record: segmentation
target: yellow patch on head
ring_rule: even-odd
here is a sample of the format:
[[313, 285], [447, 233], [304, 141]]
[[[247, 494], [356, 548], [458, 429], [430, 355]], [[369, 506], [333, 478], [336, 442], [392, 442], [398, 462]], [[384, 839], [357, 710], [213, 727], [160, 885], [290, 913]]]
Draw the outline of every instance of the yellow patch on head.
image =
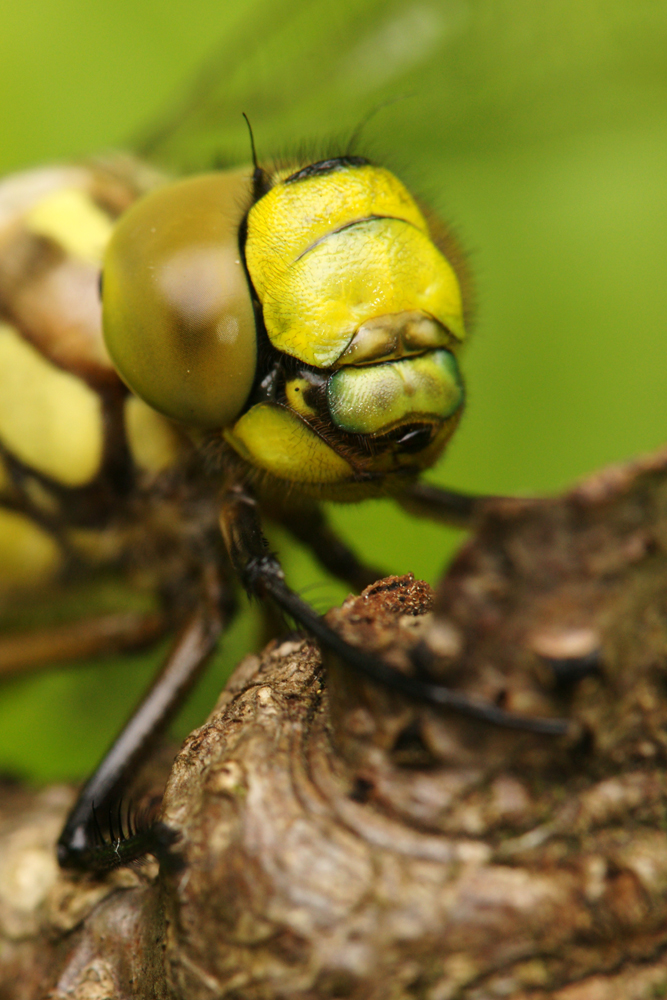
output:
[[307, 250], [319, 239], [356, 220], [377, 217], [400, 218], [428, 234], [428, 226], [422, 213], [407, 189], [390, 171], [380, 167], [367, 165], [318, 174], [293, 182], [277, 184], [252, 207], [248, 215], [248, 243], [246, 247], [248, 266], [255, 281], [254, 270], [258, 271], [259, 286], [254, 283], [260, 295], [264, 280], [271, 280], [275, 270], [281, 270]]
[[370, 320], [392, 314], [418, 311], [436, 320], [460, 341], [465, 337], [460, 289], [454, 269], [432, 242], [425, 219], [406, 188], [387, 170], [363, 165], [277, 185], [254, 205], [248, 215], [248, 233], [245, 250], [248, 269], [260, 300], [267, 332], [275, 347], [307, 363], [326, 368], [338, 361], [360, 326]]
[[56, 367], [8, 325], [0, 323], [0, 439], [10, 453], [26, 465], [68, 487], [78, 487], [89, 483], [98, 472], [102, 458], [104, 439], [102, 408], [99, 396], [77, 377]]
[[354, 475], [351, 466], [310, 429], [302, 420], [285, 408], [266, 403], [260, 403], [251, 408], [230, 430], [224, 432], [225, 438], [243, 458], [255, 467], [268, 472], [277, 478], [297, 484], [326, 484], [340, 482]]
[[285, 388], [285, 393], [287, 401], [290, 407], [297, 412], [305, 416], [314, 416], [315, 410], [306, 402], [305, 395], [311, 386], [307, 379], [299, 377], [286, 381]]
[[78, 258], [94, 264], [100, 263], [105, 248], [113, 230], [114, 224], [104, 211], [97, 206], [86, 192], [76, 188], [69, 188], [52, 193], [43, 198], [29, 210], [24, 218], [25, 224], [32, 233], [52, 239], [68, 253]]

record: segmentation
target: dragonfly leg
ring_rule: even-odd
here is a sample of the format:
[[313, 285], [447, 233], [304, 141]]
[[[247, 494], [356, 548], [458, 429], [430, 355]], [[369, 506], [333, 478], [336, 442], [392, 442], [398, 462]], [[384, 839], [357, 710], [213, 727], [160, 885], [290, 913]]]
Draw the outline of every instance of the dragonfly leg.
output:
[[323, 645], [353, 668], [379, 683], [402, 692], [406, 696], [455, 711], [496, 725], [548, 735], [562, 735], [569, 731], [569, 724], [563, 719], [522, 716], [469, 697], [463, 693], [401, 672], [363, 649], [350, 645], [286, 584], [283, 571], [277, 558], [269, 553], [262, 531], [256, 500], [242, 487], [233, 487], [222, 498], [220, 517], [221, 528], [232, 563], [249, 591], [260, 597], [269, 597]]
[[58, 662], [89, 658], [102, 654], [137, 648], [153, 643], [165, 632], [167, 625], [166, 616], [157, 611], [148, 613], [126, 612], [111, 613], [65, 623], [36, 631], [15, 633], [0, 638], [0, 677], [18, 673], [33, 671]]
[[131, 861], [152, 849], [149, 831], [128, 836], [119, 836], [114, 843], [101, 843], [96, 827], [98, 814], [104, 816], [111, 806], [117, 803], [123, 789], [130, 782], [194, 684], [216, 645], [218, 639], [232, 612], [226, 593], [222, 590], [217, 572], [213, 567], [209, 567], [208, 577], [197, 605], [180, 630], [166, 661], [126, 725], [105, 756], [96, 771], [83, 788], [75, 805], [68, 818], [58, 843], [58, 859], [62, 867], [83, 870], [102, 871]]
[[382, 569], [364, 564], [331, 527], [322, 508], [317, 506], [307, 509], [294, 512], [286, 511], [280, 514], [279, 521], [296, 539], [310, 549], [322, 566], [333, 576], [350, 585], [355, 591], [359, 592], [387, 574]]
[[437, 521], [453, 526], [465, 528], [469, 527], [485, 502], [495, 498], [490, 496], [467, 494], [445, 489], [426, 483], [417, 481], [396, 497], [397, 502], [411, 514]]

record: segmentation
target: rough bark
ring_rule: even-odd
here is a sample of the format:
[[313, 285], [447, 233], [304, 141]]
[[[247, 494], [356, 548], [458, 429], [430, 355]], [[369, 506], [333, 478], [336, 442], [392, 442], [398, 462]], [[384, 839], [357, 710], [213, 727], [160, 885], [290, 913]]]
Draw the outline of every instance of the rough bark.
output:
[[208, 721], [187, 739], [171, 771], [164, 799], [163, 820], [180, 834], [171, 863], [94, 880], [58, 874], [52, 847], [72, 794], [62, 787], [33, 794], [13, 785], [0, 790], [0, 997], [93, 1000], [144, 998], [252, 1000], [347, 998], [354, 1000], [641, 1000], [667, 995], [667, 697], [667, 450], [639, 462], [604, 471], [561, 498], [489, 501], [474, 532], [435, 593], [410, 577], [387, 578], [329, 614], [347, 638], [408, 671], [427, 668], [450, 686], [525, 715], [564, 715], [573, 722], [567, 737], [553, 738], [505, 729], [414, 703], [351, 674], [341, 662], [325, 663], [309, 640], [290, 639], [242, 661]]

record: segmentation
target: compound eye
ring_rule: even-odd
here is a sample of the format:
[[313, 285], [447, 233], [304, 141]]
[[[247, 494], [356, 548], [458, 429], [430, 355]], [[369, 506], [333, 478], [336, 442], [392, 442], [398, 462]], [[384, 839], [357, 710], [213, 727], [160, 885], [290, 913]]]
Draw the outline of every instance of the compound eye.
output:
[[235, 172], [205, 175], [164, 186], [137, 202], [120, 220], [109, 243], [103, 269], [103, 323], [105, 342], [120, 376], [134, 393], [158, 411], [179, 422], [201, 428], [221, 428], [234, 422], [245, 404], [255, 377], [257, 346], [254, 312], [239, 248], [238, 231], [245, 207], [251, 199], [251, 171], [244, 169]]

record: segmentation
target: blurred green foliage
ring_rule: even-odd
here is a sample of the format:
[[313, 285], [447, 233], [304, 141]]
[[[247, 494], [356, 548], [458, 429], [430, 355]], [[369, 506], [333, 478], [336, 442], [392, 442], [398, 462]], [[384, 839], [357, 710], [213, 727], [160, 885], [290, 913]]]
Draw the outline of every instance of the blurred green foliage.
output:
[[[4, 8], [0, 21], [0, 168], [5, 171], [130, 143], [174, 169], [196, 169], [249, 156], [242, 110], [251, 118], [260, 157], [302, 148], [316, 151], [344, 146], [358, 123], [377, 107], [356, 147], [392, 167], [459, 231], [476, 277], [478, 317], [465, 361], [469, 393], [468, 412], [446, 458], [429, 478], [466, 490], [513, 493], [553, 490], [604, 464], [663, 443], [667, 413], [665, 338], [667, 237], [667, 5], [664, 0], [365, 0], [208, 0], [132, 3], [127, 0], [29, 0]], [[83, 774], [101, 753], [160, 657], [156, 652], [4, 683], [0, 692], [0, 767], [42, 778]], [[386, 502], [332, 510], [336, 525], [375, 563], [435, 580], [459, 535], [409, 518]], [[179, 723], [180, 733], [202, 720], [231, 664], [257, 639], [257, 619], [246, 614]], [[272, 536], [297, 587], [323, 580], [322, 572], [278, 534]], [[325, 607], [345, 592], [327, 581], [310, 598]]]

